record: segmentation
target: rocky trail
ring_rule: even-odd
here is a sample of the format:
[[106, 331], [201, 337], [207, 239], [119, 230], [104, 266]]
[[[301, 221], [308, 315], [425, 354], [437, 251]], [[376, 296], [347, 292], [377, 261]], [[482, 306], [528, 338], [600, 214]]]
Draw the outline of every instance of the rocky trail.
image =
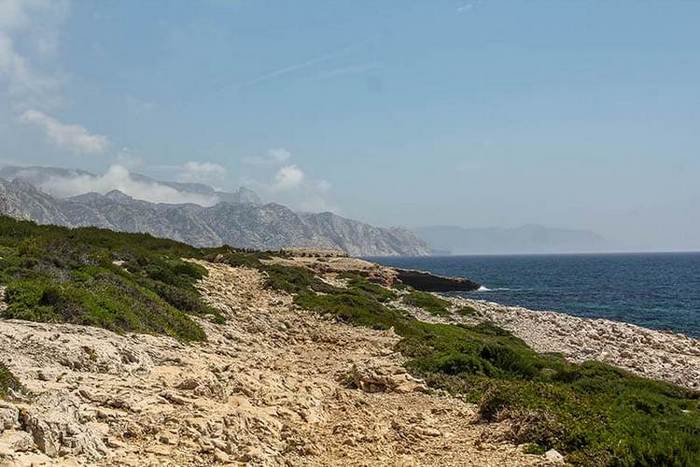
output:
[[198, 285], [207, 301], [225, 312], [227, 324], [217, 325], [201, 321], [209, 339], [204, 343], [187, 345], [165, 337], [118, 334], [92, 327], [0, 320], [0, 343], [4, 362], [35, 397], [21, 401], [0, 401], [0, 465], [287, 465], [485, 465], [542, 465], [548, 462], [545, 457], [525, 454], [522, 448], [503, 441], [509, 428], [506, 424], [475, 424], [475, 407], [452, 397], [433, 393], [403, 370], [401, 356], [392, 350], [399, 337], [392, 333], [343, 325], [294, 307], [290, 296], [263, 288], [264, 277], [256, 270], [204, 263], [211, 274]]

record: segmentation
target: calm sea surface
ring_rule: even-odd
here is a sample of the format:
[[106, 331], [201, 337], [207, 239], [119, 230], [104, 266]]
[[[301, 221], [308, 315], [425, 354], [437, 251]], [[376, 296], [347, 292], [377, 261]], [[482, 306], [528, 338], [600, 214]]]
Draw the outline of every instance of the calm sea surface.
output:
[[627, 322], [650, 328], [679, 332], [695, 337], [700, 337], [700, 253], [661, 253], [653, 254], [557, 255], [481, 256], [422, 257], [418, 258], [371, 258], [376, 262], [391, 266], [423, 270], [442, 275], [466, 277], [482, 284], [487, 290], [461, 294], [470, 298], [487, 300], [509, 305], [517, 305], [532, 309], [558, 311], [582, 317], [601, 318]]

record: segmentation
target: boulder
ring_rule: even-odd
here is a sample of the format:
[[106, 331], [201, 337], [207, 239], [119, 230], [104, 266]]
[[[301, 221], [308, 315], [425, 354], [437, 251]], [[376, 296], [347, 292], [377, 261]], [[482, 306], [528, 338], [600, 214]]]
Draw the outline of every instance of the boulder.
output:
[[553, 464], [564, 464], [564, 459], [563, 455], [558, 452], [558, 451], [554, 449], [551, 449], [545, 453], [545, 457], [547, 461]]
[[381, 365], [369, 361], [367, 362], [358, 362], [353, 365], [347, 378], [348, 385], [368, 393], [385, 392], [408, 393], [413, 392], [428, 392], [427, 387], [423, 381], [412, 377], [401, 367], [397, 366]]

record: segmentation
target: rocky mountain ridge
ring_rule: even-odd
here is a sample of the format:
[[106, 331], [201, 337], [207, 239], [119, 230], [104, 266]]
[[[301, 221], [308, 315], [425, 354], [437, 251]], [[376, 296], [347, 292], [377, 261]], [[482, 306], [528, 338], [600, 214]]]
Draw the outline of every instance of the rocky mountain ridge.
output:
[[[289, 247], [312, 247], [341, 249], [352, 255], [363, 256], [386, 256], [395, 255], [418, 256], [430, 253], [427, 245], [414, 234], [404, 229], [376, 227], [326, 212], [317, 214], [297, 213], [282, 205], [274, 203], [262, 204], [252, 191], [243, 189], [235, 193], [224, 194], [230, 198], [212, 205], [154, 203], [136, 199], [117, 190], [105, 194], [87, 193], [63, 199], [52, 196], [39, 189], [35, 184], [41, 184], [42, 175], [34, 169], [32, 177], [18, 177], [10, 181], [0, 179], [0, 213], [42, 224], [52, 224], [70, 227], [94, 226], [118, 231], [150, 233], [155, 236], [173, 239], [197, 246], [217, 246], [226, 244], [242, 248], [259, 249], [277, 249]], [[187, 184], [190, 190], [206, 186]], [[0, 175], [11, 176], [12, 172], [4, 170]], [[222, 196], [220, 192], [215, 192], [216, 196]]]

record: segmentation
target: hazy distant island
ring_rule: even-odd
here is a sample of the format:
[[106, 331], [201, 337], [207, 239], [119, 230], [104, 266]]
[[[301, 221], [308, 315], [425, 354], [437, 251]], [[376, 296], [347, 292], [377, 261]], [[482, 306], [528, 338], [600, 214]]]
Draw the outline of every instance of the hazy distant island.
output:
[[526, 225], [514, 228], [468, 228], [447, 225], [443, 226], [427, 226], [415, 228], [415, 232], [419, 237], [427, 242], [433, 255], [468, 255], [491, 254], [549, 254], [572, 253], [589, 253], [611, 251], [615, 249], [614, 243], [594, 232], [586, 230], [552, 228], [539, 225]]

